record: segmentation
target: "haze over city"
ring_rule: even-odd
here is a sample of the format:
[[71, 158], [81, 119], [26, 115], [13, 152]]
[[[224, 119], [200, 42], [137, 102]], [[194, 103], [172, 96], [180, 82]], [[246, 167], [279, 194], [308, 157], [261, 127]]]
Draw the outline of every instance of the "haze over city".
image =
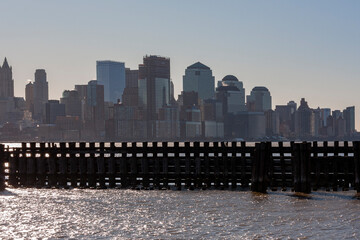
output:
[[199, 60], [211, 68], [217, 81], [228, 74], [236, 75], [243, 82], [247, 95], [254, 86], [263, 85], [268, 87], [273, 97], [273, 104], [284, 104], [289, 100], [299, 101], [300, 97], [305, 97], [313, 108], [320, 106], [341, 109], [347, 106], [355, 105], [359, 114], [358, 96], [360, 69], [360, 31], [358, 27], [360, 22], [360, 3], [356, 1], [341, 2], [337, 1], [271, 1], [195, 1], [168, 2], [160, 1], [108, 1], [104, 2], [90, 1], [19, 1], [2, 1], [0, 20], [2, 24], [1, 51], [0, 58], [8, 56], [11, 65], [16, 66], [14, 73], [15, 85], [15, 95], [24, 97], [24, 87], [28, 79], [33, 79], [34, 69], [43, 68], [47, 70], [48, 75], [50, 99], [59, 99], [64, 89], [72, 89], [75, 83], [84, 83], [96, 78], [95, 67], [95, 60], [112, 60], [126, 62], [126, 67], [135, 68], [146, 53], [171, 57], [171, 77], [175, 86], [175, 96], [182, 90], [181, 82], [185, 67]]
[[360, 239], [359, 203], [360, 191], [360, 0], [354, 0], [171, 0], [2, 0], [0, 6], [0, 201], [0, 239], [288, 239]]

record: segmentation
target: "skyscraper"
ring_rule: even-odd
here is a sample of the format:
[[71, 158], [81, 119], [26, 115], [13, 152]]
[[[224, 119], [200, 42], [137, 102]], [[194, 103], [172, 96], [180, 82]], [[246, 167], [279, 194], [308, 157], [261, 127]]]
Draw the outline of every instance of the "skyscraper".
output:
[[296, 136], [300, 138], [305, 139], [310, 137], [314, 134], [313, 133], [314, 118], [314, 114], [313, 111], [309, 108], [308, 103], [304, 100], [306, 99], [302, 98], [299, 107], [295, 113], [295, 128]]
[[97, 81], [99, 85], [104, 85], [104, 101], [116, 103], [118, 100], [122, 101], [122, 97], [125, 86], [125, 65], [123, 62], [107, 61], [97, 61]]
[[251, 93], [247, 97], [247, 107], [249, 111], [256, 112], [264, 112], [268, 110], [272, 109], [271, 96], [269, 91], [266, 87], [258, 86], [252, 89]]
[[355, 133], [355, 107], [353, 106], [349, 107], [348, 107], [343, 111], [344, 121], [345, 119], [346, 128], [345, 130], [347, 135], [350, 136]]
[[104, 118], [105, 120], [104, 107], [104, 86], [98, 84], [96, 80], [91, 80], [93, 81], [89, 81], [87, 85], [75, 85], [75, 89], [78, 93], [78, 96], [81, 102], [81, 118], [83, 122], [83, 126], [82, 137], [86, 139], [87, 138], [92, 138], [102, 136], [104, 135], [105, 125]]
[[137, 70], [131, 70], [128, 68], [126, 68], [126, 85], [123, 93], [122, 102], [123, 103], [127, 106], [137, 106], [138, 104], [138, 79], [139, 71]]
[[26, 85], [25, 92], [26, 106], [27, 110], [31, 112], [33, 115], [34, 109], [34, 86], [32, 82], [30, 82]]
[[61, 103], [65, 105], [65, 112], [66, 116], [76, 116], [80, 117], [81, 115], [81, 100], [78, 91], [74, 90], [64, 90], [63, 93], [62, 97], [60, 100]]
[[7, 60], [7, 58], [5, 58], [3, 64], [3, 66], [0, 65], [0, 96], [1, 98], [5, 98], [14, 97], [14, 83], [12, 73], [12, 67], [9, 66]]
[[146, 115], [147, 123], [148, 137], [151, 138], [156, 136], [155, 121], [160, 108], [170, 105], [171, 86], [170, 81], [170, 59], [163, 57], [150, 55], [143, 58], [143, 64], [139, 64], [139, 78], [138, 82], [139, 92], [139, 106], [146, 109]]
[[236, 78], [235, 76], [231, 75], [226, 75], [222, 80], [218, 82], [218, 86], [216, 94], [216, 98], [222, 102], [223, 104], [223, 112], [224, 114], [231, 113], [235, 113], [246, 110], [245, 101], [245, 90], [243, 87], [243, 83]]
[[38, 121], [41, 121], [43, 115], [45, 104], [48, 100], [49, 99], [48, 94], [48, 86], [47, 77], [46, 73], [44, 69], [37, 69], [35, 73], [35, 81], [33, 85], [34, 93], [33, 95], [34, 99], [34, 109], [33, 118]]
[[183, 91], [185, 92], [189, 92], [193, 91], [198, 93], [198, 97], [202, 100], [215, 98], [214, 97], [215, 91], [215, 79], [213, 75], [212, 77], [212, 70], [207, 66], [199, 62], [197, 62], [187, 67], [185, 71], [185, 75], [183, 77]]
[[46, 104], [45, 102], [44, 113], [44, 123], [49, 124], [54, 124], [58, 116], [65, 116], [65, 105], [60, 103], [58, 100], [49, 100]]

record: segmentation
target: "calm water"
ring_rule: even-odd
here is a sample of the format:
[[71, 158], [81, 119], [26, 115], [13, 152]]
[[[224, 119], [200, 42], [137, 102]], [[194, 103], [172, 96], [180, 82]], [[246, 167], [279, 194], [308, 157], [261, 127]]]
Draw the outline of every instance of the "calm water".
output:
[[322, 239], [326, 238], [335, 239], [360, 239], [360, 199], [354, 198], [355, 192], [317, 192], [305, 197], [298, 197], [290, 192], [271, 192], [266, 195], [235, 191], [160, 191], [106, 190], [66, 190], [44, 189], [9, 189], [0, 194], [0, 238], [38, 238], [117, 239], [132, 238], [151, 239], [155, 238], [192, 239], [273, 239], [285, 238], [296, 239]]

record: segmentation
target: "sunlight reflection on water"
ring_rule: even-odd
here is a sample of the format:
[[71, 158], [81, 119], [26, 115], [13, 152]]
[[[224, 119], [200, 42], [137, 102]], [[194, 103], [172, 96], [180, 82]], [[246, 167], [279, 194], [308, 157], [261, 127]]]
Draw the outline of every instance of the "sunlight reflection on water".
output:
[[360, 238], [360, 200], [353, 197], [356, 192], [317, 192], [310, 195], [306, 198], [299, 197], [290, 192], [271, 192], [267, 195], [248, 192], [212, 191], [153, 191], [109, 190], [99, 190], [9, 189], [0, 194], [0, 204], [2, 211], [0, 218], [0, 238], [69, 238], [84, 239], [105, 237], [110, 238], [192, 238], [196, 239], [241, 238], [285, 238], [289, 236], [293, 238], [323, 238], [327, 236], [333, 239], [346, 238]]

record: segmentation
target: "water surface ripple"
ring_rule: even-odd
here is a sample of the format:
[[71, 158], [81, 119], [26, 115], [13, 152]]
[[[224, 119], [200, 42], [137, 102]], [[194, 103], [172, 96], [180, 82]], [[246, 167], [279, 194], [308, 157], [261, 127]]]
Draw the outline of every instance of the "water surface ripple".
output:
[[153, 239], [249, 239], [322, 239], [326, 238], [335, 239], [360, 239], [360, 200], [354, 197], [355, 191], [343, 192], [316, 192], [304, 197], [295, 196], [292, 192], [269, 192], [269, 194], [255, 194], [250, 192], [228, 191], [155, 191], [111, 190], [84, 190], [76, 189], [72, 190], [46, 189], [9, 189], [0, 194], [0, 238], [64, 238], [87, 239], [126, 239], [130, 238]]

